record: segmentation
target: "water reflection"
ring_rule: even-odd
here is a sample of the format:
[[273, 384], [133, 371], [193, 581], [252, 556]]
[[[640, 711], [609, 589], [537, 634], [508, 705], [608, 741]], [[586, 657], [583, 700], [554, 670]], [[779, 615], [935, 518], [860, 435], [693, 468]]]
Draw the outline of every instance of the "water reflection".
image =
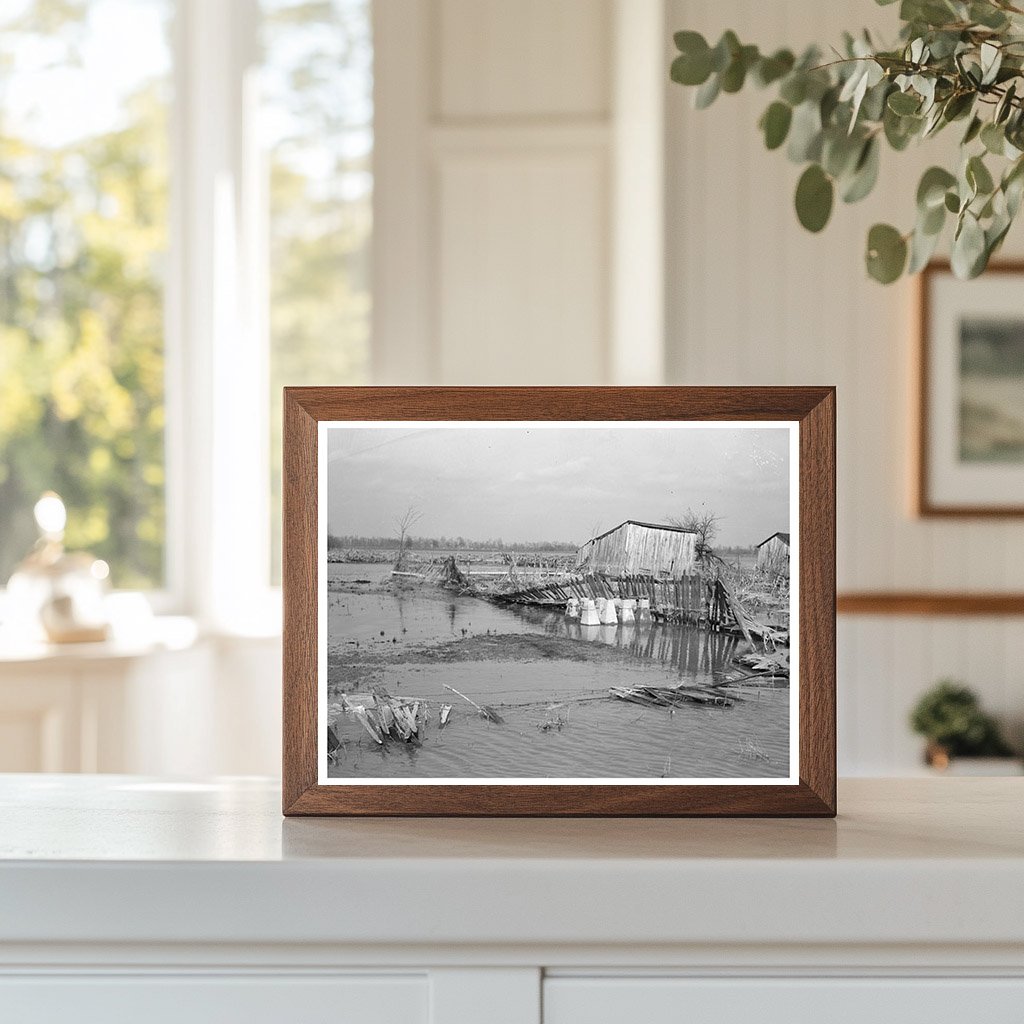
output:
[[533, 608], [517, 608], [515, 613], [547, 634], [584, 642], [606, 644], [628, 653], [639, 661], [658, 663], [673, 670], [679, 677], [696, 680], [709, 680], [729, 665], [741, 641], [734, 634], [701, 630], [692, 626], [661, 623], [589, 626], [581, 626], [579, 622], [560, 613]]

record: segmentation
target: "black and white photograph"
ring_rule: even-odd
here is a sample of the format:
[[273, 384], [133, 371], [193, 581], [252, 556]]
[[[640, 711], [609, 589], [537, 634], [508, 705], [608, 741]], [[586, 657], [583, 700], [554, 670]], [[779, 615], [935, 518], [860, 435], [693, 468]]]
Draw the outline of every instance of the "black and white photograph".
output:
[[321, 423], [320, 774], [324, 783], [437, 781], [794, 782], [795, 632], [795, 428], [788, 423], [461, 424]]

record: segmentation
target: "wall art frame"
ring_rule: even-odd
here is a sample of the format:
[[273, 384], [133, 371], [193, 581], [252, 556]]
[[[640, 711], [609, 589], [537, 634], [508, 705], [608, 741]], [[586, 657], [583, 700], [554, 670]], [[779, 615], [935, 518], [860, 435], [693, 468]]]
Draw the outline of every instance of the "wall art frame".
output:
[[[392, 816], [834, 816], [836, 812], [835, 635], [835, 389], [830, 387], [472, 388], [424, 387], [305, 387], [285, 389], [283, 491], [283, 812], [287, 815]], [[513, 426], [535, 437], [545, 426], [563, 431], [597, 428], [613, 432], [631, 427], [655, 432], [669, 427], [732, 431], [788, 429], [791, 433], [792, 511], [794, 557], [793, 662], [789, 777], [695, 779], [656, 778], [604, 779], [484, 779], [336, 777], [323, 774], [328, 737], [325, 707], [328, 566], [325, 542], [329, 472], [325, 454], [334, 432], [348, 443], [351, 429], [372, 430], [412, 424], [431, 430], [446, 425], [461, 432]], [[342, 460], [331, 494], [346, 492], [350, 464]], [[363, 739], [375, 757], [374, 740]]]
[[947, 261], [933, 261], [921, 272], [917, 285], [916, 392], [913, 509], [921, 518], [1007, 518], [1024, 516], [1024, 362], [1024, 314], [1019, 312], [1019, 293], [1024, 281], [1024, 261], [1000, 261], [991, 263], [982, 277], [969, 281], [956, 280]]

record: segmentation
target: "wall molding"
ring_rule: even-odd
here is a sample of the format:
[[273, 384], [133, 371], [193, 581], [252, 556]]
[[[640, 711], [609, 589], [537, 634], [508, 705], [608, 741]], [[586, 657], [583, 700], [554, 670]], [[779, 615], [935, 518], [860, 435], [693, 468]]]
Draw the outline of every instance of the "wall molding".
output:
[[938, 616], [960, 617], [971, 616], [1024, 616], [1024, 593], [894, 592], [848, 592], [837, 595], [837, 613], [841, 615]]

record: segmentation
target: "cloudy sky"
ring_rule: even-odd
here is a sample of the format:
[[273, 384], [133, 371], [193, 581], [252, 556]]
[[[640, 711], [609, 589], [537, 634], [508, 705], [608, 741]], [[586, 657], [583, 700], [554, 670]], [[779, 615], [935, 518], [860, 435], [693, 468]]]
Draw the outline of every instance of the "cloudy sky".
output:
[[554, 427], [425, 427], [401, 423], [392, 427], [330, 427], [327, 436], [328, 482], [328, 531], [334, 535], [384, 536], [395, 532], [394, 522], [411, 504], [423, 513], [413, 532], [417, 536], [461, 536], [469, 540], [502, 539], [507, 542], [546, 540], [583, 543], [594, 529], [607, 530], [627, 519], [660, 522], [689, 508], [713, 511], [723, 517], [717, 543], [723, 546], [756, 544], [777, 530], [789, 530], [789, 435], [787, 427], [628, 427], [624, 428]]

